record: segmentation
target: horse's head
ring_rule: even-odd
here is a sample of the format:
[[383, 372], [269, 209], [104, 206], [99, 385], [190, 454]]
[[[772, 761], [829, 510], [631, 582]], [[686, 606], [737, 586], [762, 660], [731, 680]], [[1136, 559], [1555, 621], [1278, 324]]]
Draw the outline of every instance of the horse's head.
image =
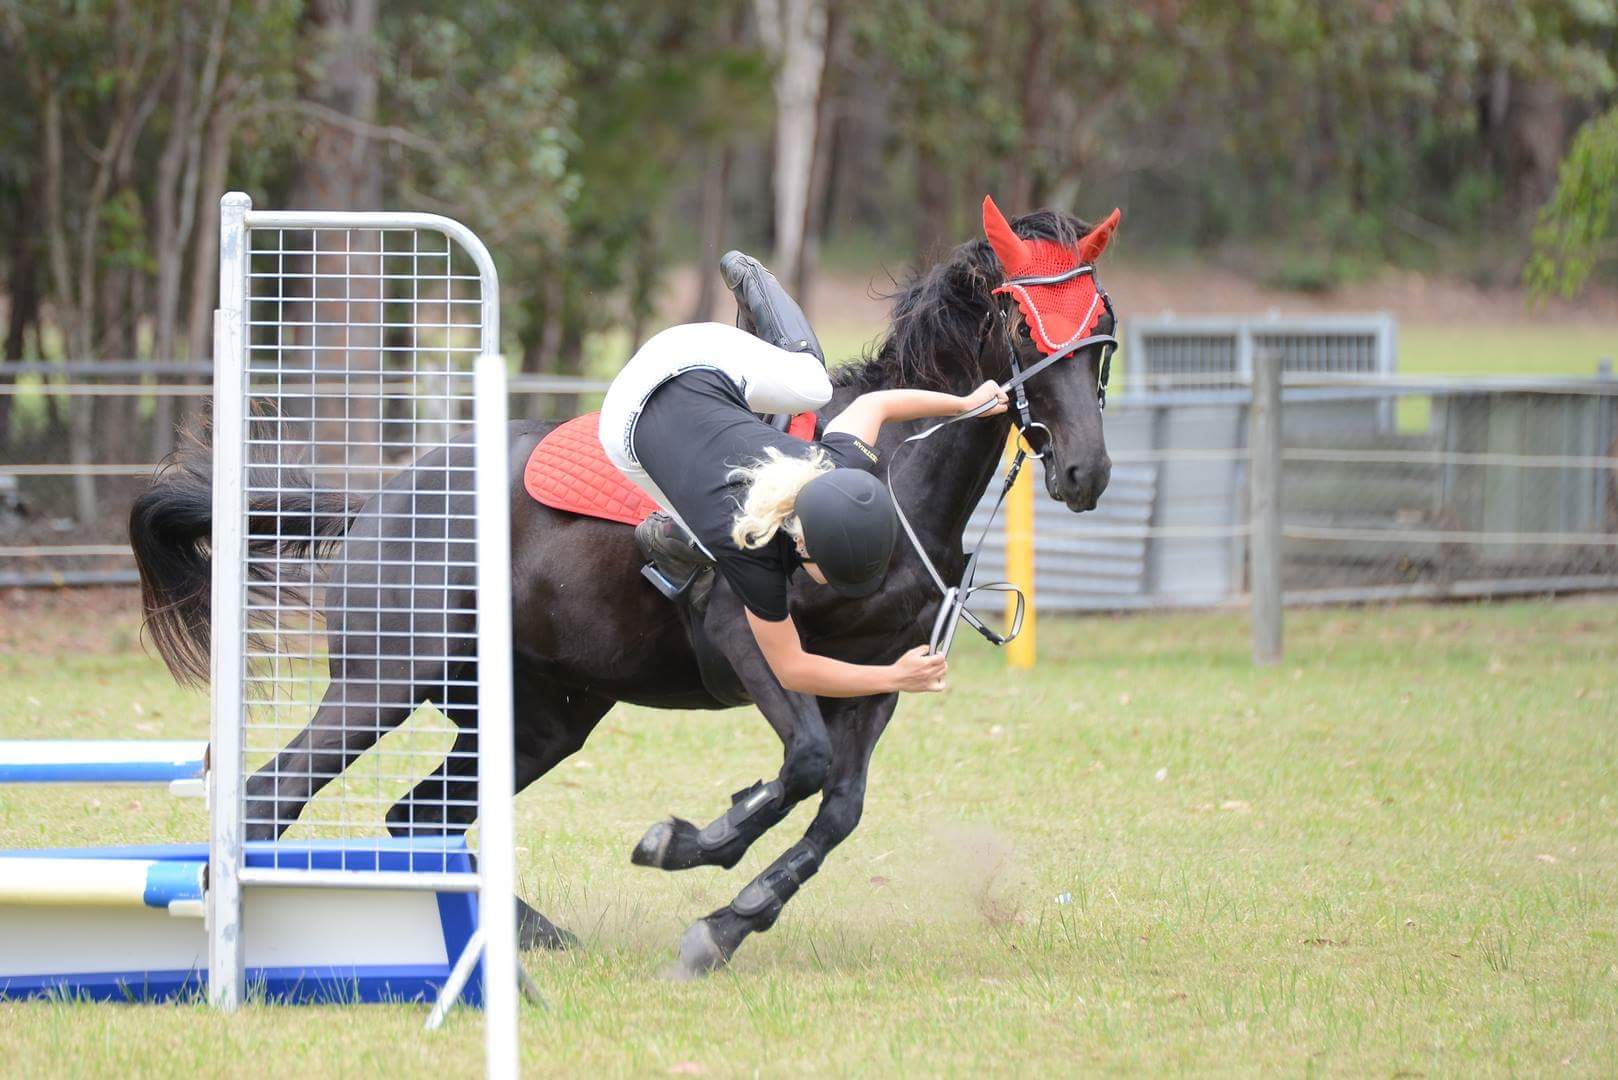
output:
[[989, 373], [1004, 382], [1037, 368], [1020, 386], [1027, 398], [1020, 402], [1014, 387], [1012, 412], [1031, 451], [1044, 460], [1047, 493], [1076, 512], [1093, 509], [1110, 480], [1111, 462], [1106, 450], [1101, 416], [1115, 320], [1107, 295], [1096, 280], [1095, 264], [1118, 226], [1118, 210], [1095, 228], [1068, 214], [1050, 210], [1036, 211], [1008, 223], [990, 198], [984, 198], [983, 220], [992, 265], [995, 329], [989, 330], [989, 354], [1004, 366], [1005, 374]]
[[905, 385], [964, 393], [989, 378], [1003, 383], [1021, 378], [1022, 401], [1013, 391], [1012, 417], [1044, 462], [1048, 493], [1075, 511], [1092, 509], [1107, 485], [1111, 467], [1102, 433], [1101, 410], [1114, 316], [1107, 298], [1095, 280], [1094, 265], [1117, 227], [1117, 211], [1097, 228], [1060, 211], [1041, 210], [1007, 223], [990, 200], [984, 200], [985, 237], [958, 246], [944, 260], [920, 272], [894, 295], [892, 326], [874, 353], [837, 373], [838, 383], [857, 392]]

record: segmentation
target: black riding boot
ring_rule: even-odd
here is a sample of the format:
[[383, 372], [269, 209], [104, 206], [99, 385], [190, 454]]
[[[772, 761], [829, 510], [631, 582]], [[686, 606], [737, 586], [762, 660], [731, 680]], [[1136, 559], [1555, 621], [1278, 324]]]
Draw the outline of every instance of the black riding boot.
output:
[[636, 527], [635, 538], [642, 555], [658, 569], [666, 580], [686, 593], [685, 600], [697, 612], [704, 610], [707, 596], [711, 590], [713, 577], [713, 564], [684, 528], [667, 513], [655, 511]]

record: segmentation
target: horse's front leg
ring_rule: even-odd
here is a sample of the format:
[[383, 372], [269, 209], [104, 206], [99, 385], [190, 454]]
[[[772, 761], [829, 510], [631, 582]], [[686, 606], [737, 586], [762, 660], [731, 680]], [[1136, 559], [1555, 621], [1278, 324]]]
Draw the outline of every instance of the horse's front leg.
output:
[[822, 702], [833, 748], [833, 757], [820, 808], [804, 836], [740, 891], [730, 904], [693, 923], [681, 937], [678, 960], [671, 973], [676, 978], [695, 978], [725, 964], [748, 934], [773, 927], [786, 902], [797, 893], [803, 882], [815, 873], [830, 850], [849, 836], [861, 818], [871, 752], [896, 707], [897, 694], [878, 698], [827, 700]]
[[776, 778], [737, 792], [730, 809], [702, 828], [678, 817], [652, 826], [632, 851], [634, 864], [675, 870], [704, 865], [733, 867], [756, 839], [788, 815], [794, 806], [823, 787], [831, 757], [831, 746], [816, 698], [784, 690], [770, 669], [746, 621], [741, 604], [722, 582], [714, 592], [704, 625], [712, 640], [724, 653], [762, 713], [784, 743], [784, 761]]

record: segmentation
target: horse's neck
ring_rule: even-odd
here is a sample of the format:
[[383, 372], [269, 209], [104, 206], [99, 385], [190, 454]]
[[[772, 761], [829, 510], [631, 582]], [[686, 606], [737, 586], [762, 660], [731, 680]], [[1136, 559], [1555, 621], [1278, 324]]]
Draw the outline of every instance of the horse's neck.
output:
[[[905, 512], [930, 553], [953, 551], [959, 546], [970, 517], [998, 469], [1010, 426], [1010, 420], [1005, 416], [952, 423], [919, 443], [910, 444], [898, 452], [895, 473], [893, 451], [889, 449], [890, 476]], [[902, 427], [901, 439], [923, 429], [932, 420]]]
[[[931, 556], [936, 557], [957, 549], [970, 516], [998, 468], [1011, 423], [1008, 415], [949, 424], [920, 442], [905, 444], [905, 439], [940, 421], [929, 419], [885, 426], [878, 447], [888, 465], [888, 478], [907, 517]], [[826, 415], [834, 416], [863, 390], [839, 390]]]

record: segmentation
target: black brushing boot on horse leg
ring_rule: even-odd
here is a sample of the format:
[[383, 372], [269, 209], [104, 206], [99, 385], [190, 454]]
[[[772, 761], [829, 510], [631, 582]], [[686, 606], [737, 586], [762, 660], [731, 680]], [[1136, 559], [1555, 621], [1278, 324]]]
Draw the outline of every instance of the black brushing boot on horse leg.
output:
[[727, 870], [736, 864], [746, 849], [738, 844], [752, 820], [772, 824], [780, 818], [778, 810], [784, 799], [785, 789], [779, 780], [767, 782], [761, 780], [733, 795], [731, 807], [709, 824], [699, 829], [691, 822], [676, 817], [652, 826], [638, 843], [631, 855], [633, 864], [677, 871], [703, 865], [719, 865]]

